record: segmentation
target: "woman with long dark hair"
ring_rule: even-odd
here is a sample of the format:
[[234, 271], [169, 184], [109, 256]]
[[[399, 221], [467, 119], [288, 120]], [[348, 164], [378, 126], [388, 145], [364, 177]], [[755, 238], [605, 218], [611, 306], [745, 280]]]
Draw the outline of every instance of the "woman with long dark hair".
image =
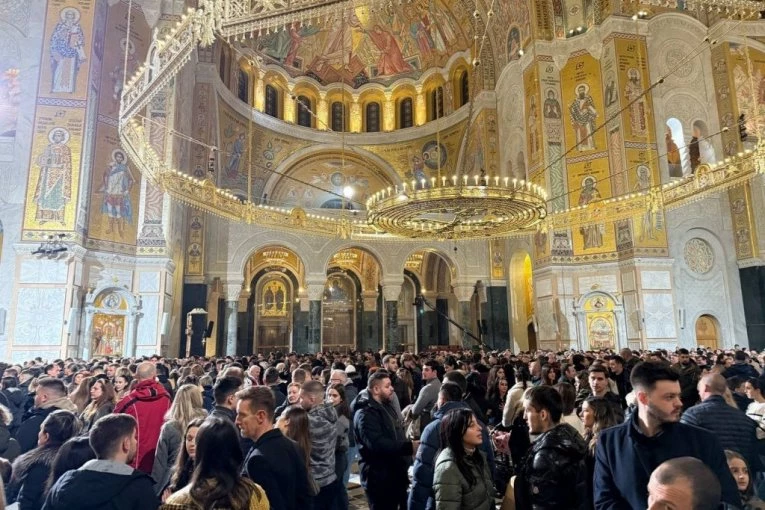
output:
[[188, 423], [184, 432], [183, 442], [178, 454], [173, 468], [169, 486], [162, 492], [162, 499], [166, 500], [169, 495], [181, 489], [190, 483], [195, 464], [196, 450], [196, 438], [199, 428], [204, 422], [204, 418], [197, 418]]
[[63, 474], [70, 470], [78, 469], [90, 460], [95, 459], [96, 455], [89, 443], [89, 437], [85, 436], [71, 437], [60, 447], [53, 461], [51, 471], [44, 489], [46, 496], [50, 489]]
[[239, 441], [239, 434], [233, 423], [221, 418], [209, 417], [200, 425], [196, 438], [196, 462], [190, 484], [170, 496], [160, 508], [164, 510], [190, 510], [223, 508], [233, 510], [269, 510], [269, 503], [266, 495], [260, 486], [240, 475], [240, 471], [243, 457]]
[[603, 398], [593, 397], [589, 397], [582, 403], [582, 420], [585, 431], [584, 440], [588, 447], [585, 458], [585, 462], [588, 472], [587, 478], [588, 488], [588, 496], [590, 502], [594, 501], [593, 496], [593, 481], [595, 462], [595, 450], [600, 433], [605, 429], [619, 424], [620, 420], [610, 402]]
[[7, 494], [9, 503], [18, 502], [20, 510], [41, 510], [44, 500], [44, 488], [51, 471], [53, 462], [60, 447], [68, 440], [80, 431], [81, 424], [76, 415], [70, 411], [62, 410], [56, 410], [46, 417], [41, 426], [41, 430], [38, 436], [38, 446], [34, 449], [16, 459], [13, 465], [12, 475]]
[[440, 438], [443, 449], [436, 459], [433, 483], [436, 510], [494, 510], [494, 489], [491, 472], [486, 459], [480, 448], [482, 441], [482, 427], [473, 412], [468, 409], [453, 409], [442, 418], [440, 429]]
[[294, 405], [286, 408], [277, 421], [277, 425], [284, 435], [297, 443], [304, 455], [306, 468], [309, 474], [311, 473], [310, 464], [311, 444], [309, 424], [307, 411], [298, 405]]
[[[347, 454], [350, 442], [350, 423], [351, 415], [349, 403], [347, 402], [344, 384], [336, 383], [329, 386], [327, 390], [327, 402], [332, 404], [337, 412], [338, 420], [336, 424], [337, 432], [337, 438], [335, 452], [335, 473], [338, 481], [342, 481], [345, 473], [348, 468], [348, 461]], [[342, 508], [348, 508], [348, 499], [346, 485], [341, 483], [340, 486], [341, 498], [343, 502]]]
[[504, 406], [509, 389], [507, 380], [503, 378], [493, 380], [493, 385], [488, 387], [487, 396], [488, 408], [487, 412], [488, 424], [492, 426], [500, 424], [502, 420]]
[[83, 411], [80, 417], [83, 423], [83, 431], [88, 432], [97, 420], [102, 417], [112, 413], [115, 406], [115, 392], [113, 386], [108, 380], [101, 378], [96, 378], [91, 380], [89, 393], [90, 397], [90, 402]]

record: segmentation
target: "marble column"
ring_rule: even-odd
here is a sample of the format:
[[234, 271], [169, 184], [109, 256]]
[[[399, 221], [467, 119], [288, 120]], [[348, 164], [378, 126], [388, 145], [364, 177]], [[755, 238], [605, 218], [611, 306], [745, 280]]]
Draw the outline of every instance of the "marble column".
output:
[[[462, 327], [472, 332], [474, 331], [471, 314], [471, 300], [475, 290], [475, 284], [461, 284], [453, 286], [453, 291], [457, 298], [458, 302], [458, 316], [456, 320]], [[476, 342], [463, 331], [460, 331], [461, 345], [467, 348], [472, 347]], [[480, 334], [474, 335], [480, 337]]]
[[437, 307], [436, 299], [438, 295], [434, 292], [423, 292], [422, 294], [424, 298], [431, 306], [426, 305], [423, 307], [422, 320], [422, 348], [428, 349], [427, 348], [432, 345], [437, 345], [438, 333], [438, 317], [436, 312], [432, 307]]
[[391, 352], [397, 352], [401, 344], [401, 339], [399, 338], [398, 321], [398, 302], [401, 291], [401, 282], [397, 283], [384, 284], [383, 288], [384, 308], [384, 319], [385, 323], [384, 334], [384, 347]]
[[363, 306], [362, 310], [361, 331], [357, 332], [356, 344], [357, 350], [363, 350], [370, 349], [377, 350], [381, 347], [378, 308], [377, 304], [378, 298], [378, 290], [366, 290], [361, 293]]
[[225, 354], [228, 356], [233, 356], [237, 354], [238, 322], [239, 298], [242, 286], [241, 282], [233, 282], [224, 284], [225, 304], [225, 319], [226, 323], [225, 330], [226, 339]]
[[510, 321], [508, 309], [508, 296], [507, 287], [503, 286], [487, 286], [484, 293], [479, 293], [481, 296], [482, 318], [486, 321], [487, 331], [484, 341], [486, 343], [494, 349], [504, 350], [511, 346], [510, 333]]
[[300, 308], [296, 311], [294, 320], [293, 341], [292, 350], [299, 353], [315, 352], [321, 348], [321, 301], [324, 290], [324, 282], [320, 283], [312, 283], [307, 285], [300, 294]]
[[417, 85], [417, 89], [416, 93], [415, 102], [414, 120], [416, 126], [421, 126], [427, 122], [427, 112], [426, 97], [421, 85]]

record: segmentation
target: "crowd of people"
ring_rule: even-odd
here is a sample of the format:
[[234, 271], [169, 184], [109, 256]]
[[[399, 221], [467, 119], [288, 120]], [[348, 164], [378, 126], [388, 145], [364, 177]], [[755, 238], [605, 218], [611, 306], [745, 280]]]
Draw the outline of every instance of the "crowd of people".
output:
[[765, 458], [765, 356], [749, 350], [714, 351], [703, 350], [594, 352], [429, 351], [421, 353], [276, 353], [219, 358], [164, 358], [31, 361], [21, 364], [3, 364], [0, 397], [0, 476], [6, 502], [22, 510], [124, 509], [347, 510], [354, 506], [347, 493], [351, 471], [357, 469], [370, 510], [445, 510], [536, 509], [763, 509]]

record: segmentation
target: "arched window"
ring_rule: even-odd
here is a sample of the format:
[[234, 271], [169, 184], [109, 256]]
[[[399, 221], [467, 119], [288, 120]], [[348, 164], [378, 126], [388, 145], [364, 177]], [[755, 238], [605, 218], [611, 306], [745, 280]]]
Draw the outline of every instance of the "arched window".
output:
[[238, 98], [242, 101], [249, 104], [249, 77], [245, 70], [241, 69], [240, 68], [238, 76]]
[[270, 85], [265, 85], [265, 113], [270, 116], [278, 118], [279, 116], [279, 102], [278, 91], [274, 86]]
[[332, 131], [341, 132], [345, 130], [344, 113], [344, 103], [337, 101], [332, 103], [331, 108], [331, 127]]
[[684, 175], [691, 173], [691, 163], [688, 148], [685, 142], [682, 123], [676, 118], [669, 118], [666, 123], [667, 126], [665, 135], [666, 151], [668, 163], [669, 178], [678, 178]]
[[312, 127], [312, 106], [310, 98], [302, 95], [297, 97], [297, 117], [298, 125], [306, 127]]
[[408, 128], [413, 126], [413, 102], [411, 98], [404, 98], [399, 105], [399, 116], [400, 128]]
[[376, 102], [371, 102], [366, 105], [366, 132], [380, 132], [380, 104]]
[[430, 99], [431, 101], [430, 116], [430, 120], [434, 120], [443, 117], [443, 87], [438, 87], [432, 91]]
[[465, 105], [469, 100], [469, 76], [467, 71], [463, 71], [463, 72], [460, 78], [460, 104], [459, 102], [460, 107]]
[[692, 125], [692, 136], [697, 139], [699, 150], [699, 164], [706, 164], [711, 165], [717, 161], [715, 150], [711, 141], [706, 123], [702, 120], [695, 120]]

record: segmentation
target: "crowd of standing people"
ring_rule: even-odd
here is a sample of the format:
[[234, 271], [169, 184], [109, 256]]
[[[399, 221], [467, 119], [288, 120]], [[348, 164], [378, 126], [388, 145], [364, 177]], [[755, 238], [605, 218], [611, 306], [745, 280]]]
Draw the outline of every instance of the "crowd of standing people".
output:
[[640, 352], [593, 352], [428, 351], [423, 353], [275, 353], [219, 358], [164, 358], [31, 361], [3, 366], [0, 396], [0, 477], [6, 502], [22, 510], [120, 509], [349, 510], [348, 481], [356, 465], [370, 510], [437, 510], [544, 509], [763, 509], [765, 461], [765, 357], [751, 350], [711, 351], [706, 349]]

